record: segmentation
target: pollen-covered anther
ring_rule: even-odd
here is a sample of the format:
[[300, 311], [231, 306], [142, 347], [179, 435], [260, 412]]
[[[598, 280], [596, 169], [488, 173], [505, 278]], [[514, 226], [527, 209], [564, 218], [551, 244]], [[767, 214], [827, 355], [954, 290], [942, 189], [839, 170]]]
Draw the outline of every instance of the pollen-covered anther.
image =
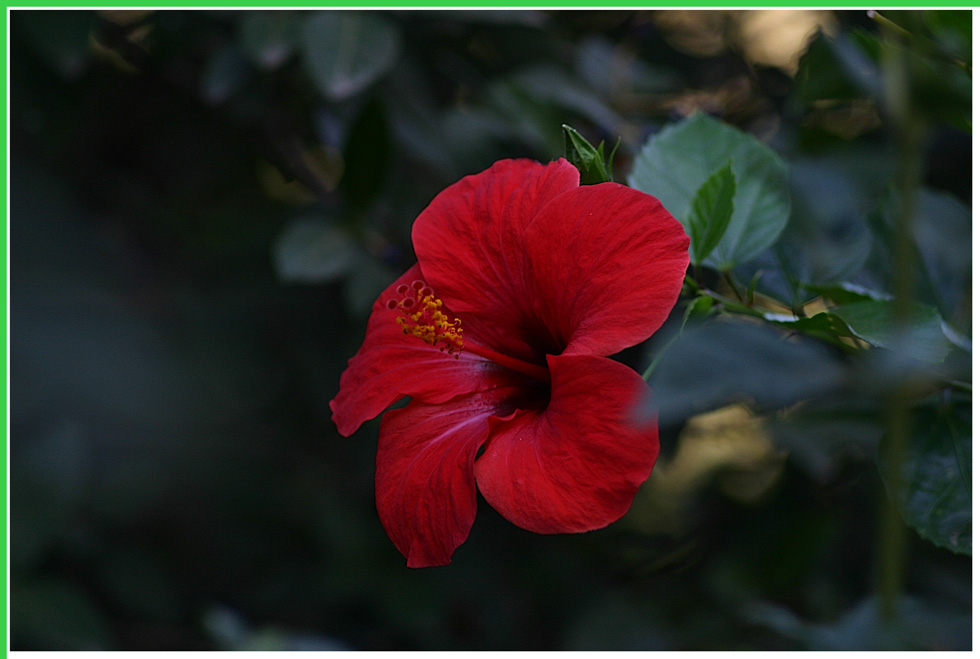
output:
[[446, 351], [458, 359], [459, 355], [463, 348], [461, 321], [456, 318], [451, 318], [442, 311], [443, 301], [435, 296], [433, 289], [420, 280], [414, 280], [411, 285], [401, 285], [394, 291], [401, 297], [387, 300], [385, 304], [386, 309], [403, 312], [394, 319], [405, 334], [414, 336], [433, 346], [438, 347], [440, 351]]

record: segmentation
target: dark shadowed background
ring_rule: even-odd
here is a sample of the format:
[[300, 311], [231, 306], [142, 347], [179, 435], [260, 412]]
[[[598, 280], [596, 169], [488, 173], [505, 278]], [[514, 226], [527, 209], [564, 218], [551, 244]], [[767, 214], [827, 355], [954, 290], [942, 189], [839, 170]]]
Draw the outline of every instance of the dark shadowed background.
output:
[[[840, 377], [838, 360], [814, 344], [784, 355], [772, 340], [690, 332], [660, 371], [665, 404], [662, 459], [628, 515], [608, 528], [583, 535], [540, 536], [515, 528], [482, 502], [472, 534], [447, 567], [410, 571], [378, 522], [372, 497], [377, 420], [346, 440], [337, 434], [328, 410], [342, 370], [363, 337], [367, 310], [380, 290], [413, 262], [409, 232], [414, 217], [443, 187], [506, 156], [550, 160], [564, 155], [563, 122], [608, 148], [622, 137], [614, 166], [622, 182], [645, 139], [699, 109], [753, 134], [788, 160], [794, 205], [787, 251], [831, 278], [876, 262], [866, 220], [886, 196], [894, 150], [868, 71], [839, 36], [854, 30], [873, 38], [882, 28], [862, 11], [497, 11], [289, 12], [173, 11], [13, 11], [10, 24], [10, 614], [13, 649], [234, 649], [497, 650], [970, 648], [971, 560], [910, 533], [901, 624], [882, 627], [875, 618], [875, 521], [882, 489], [874, 450], [882, 432], [874, 407], [874, 381]], [[968, 100], [951, 83], [918, 89], [935, 108], [925, 141], [923, 209], [941, 219], [924, 239], [932, 301], [953, 328], [969, 337], [971, 139]], [[727, 383], [761, 405], [735, 406], [716, 392]], [[620, 357], [642, 372], [650, 360], [645, 345]], [[720, 351], [729, 339], [759, 353]], [[798, 418], [780, 413], [816, 396]], [[969, 354], [951, 365], [969, 373]]]

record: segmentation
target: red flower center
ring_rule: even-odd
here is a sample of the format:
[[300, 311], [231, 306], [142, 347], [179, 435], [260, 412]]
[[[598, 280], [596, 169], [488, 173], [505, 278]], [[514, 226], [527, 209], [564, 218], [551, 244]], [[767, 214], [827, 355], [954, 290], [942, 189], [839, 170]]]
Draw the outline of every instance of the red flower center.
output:
[[[443, 310], [444, 302], [435, 295], [433, 289], [420, 280], [414, 280], [410, 286], [403, 284], [397, 287], [395, 292], [400, 298], [387, 299], [386, 306], [389, 310], [405, 312], [396, 316], [395, 320], [402, 329], [403, 333], [416, 337], [428, 344], [447, 352], [457, 359], [464, 348], [462, 336], [463, 332], [460, 319], [448, 316]], [[550, 382], [550, 374], [547, 367], [505, 355], [482, 345], [472, 343], [467, 346], [467, 351], [546, 383]]]

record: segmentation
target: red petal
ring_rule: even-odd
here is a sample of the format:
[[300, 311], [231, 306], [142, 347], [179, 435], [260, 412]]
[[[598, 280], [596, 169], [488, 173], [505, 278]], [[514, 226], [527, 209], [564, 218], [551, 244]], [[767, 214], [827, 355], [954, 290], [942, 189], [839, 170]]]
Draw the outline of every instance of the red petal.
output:
[[497, 350], [528, 361], [539, 361], [544, 351], [531, 344], [539, 331], [533, 313], [533, 295], [528, 284], [524, 231], [542, 206], [557, 195], [578, 187], [578, 170], [564, 159], [544, 165], [528, 160], [502, 160], [479, 174], [468, 176], [442, 191], [414, 222], [412, 234], [413, 244], [426, 279], [448, 306], [454, 309], [467, 327], [479, 327], [484, 341]]
[[605, 183], [577, 188], [553, 199], [537, 216], [526, 232], [526, 248], [533, 271], [543, 323], [553, 331], [555, 343], [565, 346], [564, 354], [609, 355], [647, 339], [661, 326], [677, 300], [689, 261], [688, 250], [689, 239], [682, 227], [654, 197], [615, 183]]
[[620, 518], [627, 511], [639, 486], [648, 478], [660, 450], [656, 425], [639, 428], [632, 424], [634, 406], [647, 387], [641, 378], [625, 365], [603, 357], [548, 356], [552, 377], [551, 399], [545, 411], [520, 412], [510, 420], [491, 419], [491, 433], [485, 451], [476, 462], [475, 471], [479, 489], [488, 502], [509, 521], [525, 529], [540, 533], [580, 532], [600, 528]]
[[476, 514], [476, 489], [473, 465], [476, 454], [486, 438], [489, 428], [488, 417], [502, 411], [501, 403], [509, 396], [507, 389], [496, 392], [462, 396], [440, 405], [431, 405], [414, 401], [404, 408], [387, 412], [382, 419], [377, 457], [376, 495], [379, 517], [391, 540], [407, 559], [409, 568], [449, 564], [453, 551], [467, 538]]
[[395, 290], [398, 286], [423, 277], [417, 263], [384, 291], [374, 304], [368, 323], [365, 339], [359, 351], [349, 360], [348, 367], [342, 375], [338, 394], [330, 403], [334, 421], [342, 435], [349, 436], [365, 421], [375, 417], [403, 396], [413, 396], [431, 403], [440, 403], [461, 394], [474, 392], [511, 382], [516, 376], [479, 357], [464, 351], [457, 359], [414, 337], [405, 335], [395, 321], [395, 313], [385, 307], [386, 300], [397, 297]]

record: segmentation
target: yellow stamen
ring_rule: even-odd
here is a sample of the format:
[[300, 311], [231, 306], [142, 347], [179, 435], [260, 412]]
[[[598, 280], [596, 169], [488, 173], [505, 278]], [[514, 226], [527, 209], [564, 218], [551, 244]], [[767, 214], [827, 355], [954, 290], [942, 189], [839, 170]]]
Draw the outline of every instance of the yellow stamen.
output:
[[[428, 344], [434, 346], [458, 359], [463, 347], [461, 320], [452, 318], [442, 311], [443, 301], [435, 296], [434, 291], [421, 280], [416, 280], [410, 285], [400, 285], [395, 292], [400, 298], [389, 299], [385, 305], [389, 310], [402, 312], [394, 318], [405, 334], [415, 336]], [[527, 362], [498, 352], [482, 345], [471, 343], [466, 350], [483, 358], [546, 383], [550, 382], [550, 373], [546, 366]]]
[[[419, 338], [428, 344], [439, 347], [440, 351], [446, 351], [458, 359], [460, 353], [463, 348], [461, 321], [456, 318], [452, 319], [442, 311], [443, 301], [435, 296], [432, 290], [419, 281], [415, 281], [411, 287], [399, 287], [398, 293], [405, 295], [400, 301], [392, 300], [387, 304], [389, 308], [404, 311], [407, 315], [399, 315], [395, 319], [404, 333]], [[412, 309], [418, 309], [413, 313], [408, 313]]]

